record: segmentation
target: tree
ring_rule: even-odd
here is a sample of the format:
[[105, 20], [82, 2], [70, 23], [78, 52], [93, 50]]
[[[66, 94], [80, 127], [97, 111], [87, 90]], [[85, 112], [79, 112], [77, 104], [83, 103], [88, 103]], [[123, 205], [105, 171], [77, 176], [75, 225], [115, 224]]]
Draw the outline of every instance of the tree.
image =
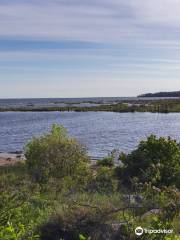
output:
[[119, 169], [122, 179], [122, 181], [127, 184], [130, 184], [133, 179], [135, 179], [142, 183], [149, 182], [158, 187], [163, 186], [167, 186], [174, 185], [179, 188], [180, 184], [179, 174], [180, 170], [180, 144], [170, 138], [159, 137], [159, 140], [156, 136], [152, 135], [145, 141], [141, 141], [137, 149], [127, 155], [123, 154], [119, 157], [122, 162], [124, 166]]
[[72, 176], [76, 175], [79, 169], [83, 170], [82, 169], [87, 166], [88, 158], [86, 154], [86, 150], [74, 139], [67, 136], [66, 128], [54, 124], [50, 132], [38, 138], [35, 138], [30, 141], [25, 148], [25, 156], [27, 160], [27, 164], [29, 172], [35, 181], [47, 181], [49, 177], [58, 178], [62, 178], [66, 176]]

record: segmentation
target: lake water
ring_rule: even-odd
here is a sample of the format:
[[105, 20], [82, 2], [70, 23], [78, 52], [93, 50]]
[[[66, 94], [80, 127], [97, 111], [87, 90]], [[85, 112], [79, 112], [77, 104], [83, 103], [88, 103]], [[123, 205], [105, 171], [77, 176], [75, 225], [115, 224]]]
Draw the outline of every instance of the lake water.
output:
[[34, 136], [38, 136], [48, 131], [55, 122], [66, 127], [70, 136], [76, 137], [80, 142], [86, 145], [90, 155], [94, 157], [101, 157], [107, 155], [114, 149], [118, 149], [122, 151], [128, 152], [136, 147], [140, 140], [144, 139], [151, 134], [155, 134], [159, 136], [169, 136], [180, 141], [180, 113], [158, 114], [160, 113], [124, 113], [102, 112], [0, 112], [0, 152], [12, 152], [22, 150], [25, 144]]

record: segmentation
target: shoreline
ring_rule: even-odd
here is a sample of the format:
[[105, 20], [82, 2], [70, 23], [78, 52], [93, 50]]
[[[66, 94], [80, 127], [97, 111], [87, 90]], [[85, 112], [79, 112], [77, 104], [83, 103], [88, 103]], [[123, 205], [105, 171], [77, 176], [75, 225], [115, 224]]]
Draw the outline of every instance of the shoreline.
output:
[[[22, 151], [18, 151], [16, 152], [0, 152], [0, 167], [13, 165], [19, 162], [21, 162], [25, 160], [25, 157]], [[91, 160], [92, 163], [94, 163], [98, 161], [99, 160], [103, 159], [103, 157], [95, 157], [89, 156]]]
[[0, 107], [0, 112], [51, 112], [55, 111], [62, 112], [68, 112], [72, 111], [77, 112], [91, 112], [89, 111], [98, 112], [103, 112], [101, 111], [110, 112], [117, 112], [121, 113], [136, 112], [141, 112], [162, 113], [169, 113], [173, 112], [177, 113], [180, 112], [180, 99], [164, 99], [162, 100], [126, 100], [119, 102], [109, 103], [103, 104], [94, 102], [94, 104], [98, 104], [97, 105], [87, 106], [77, 106], [69, 104], [68, 106], [39, 106], [33, 105], [35, 106], [7, 107]]
[[24, 160], [24, 156], [23, 153], [2, 153], [1, 151], [0, 156], [0, 167], [2, 166], [6, 166], [13, 165]]

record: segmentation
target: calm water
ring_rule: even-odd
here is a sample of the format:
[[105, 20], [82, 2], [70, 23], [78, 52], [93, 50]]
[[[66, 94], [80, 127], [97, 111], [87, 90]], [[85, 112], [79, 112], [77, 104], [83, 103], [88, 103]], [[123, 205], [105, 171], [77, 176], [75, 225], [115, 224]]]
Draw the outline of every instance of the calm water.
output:
[[0, 152], [13, 152], [18, 150], [22, 150], [26, 142], [32, 138], [32, 136], [37, 136], [48, 131], [53, 123], [63, 124], [68, 130], [69, 135], [76, 137], [80, 142], [84, 143], [87, 147], [90, 155], [94, 157], [99, 157], [107, 155], [113, 148], [128, 152], [136, 147], [140, 140], [144, 139], [149, 135], [153, 133], [159, 136], [170, 136], [180, 141], [180, 113], [161, 114], [155, 113], [122, 113], [100, 112], [5, 112], [0, 114]]

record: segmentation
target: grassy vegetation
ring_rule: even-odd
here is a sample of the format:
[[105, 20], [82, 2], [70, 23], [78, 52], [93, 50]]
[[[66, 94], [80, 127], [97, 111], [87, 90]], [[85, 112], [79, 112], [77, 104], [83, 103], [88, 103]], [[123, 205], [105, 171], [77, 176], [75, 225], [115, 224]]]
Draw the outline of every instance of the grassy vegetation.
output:
[[[134, 233], [134, 229], [138, 226], [155, 229], [173, 229], [173, 234], [169, 235], [163, 234], [144, 234], [140, 239], [149, 240], [157, 240], [161, 239], [170, 240], [179, 239], [178, 237], [180, 226], [179, 205], [180, 201], [179, 182], [180, 149], [180, 145], [171, 139], [162, 138], [158, 139], [154, 136], [150, 136], [147, 141], [141, 142], [137, 149], [127, 155], [122, 153], [119, 157], [123, 163], [118, 166], [114, 166], [113, 155], [104, 159], [102, 163], [92, 165], [87, 156], [84, 147], [78, 144], [77, 141], [68, 137], [64, 128], [57, 126], [53, 126], [51, 132], [39, 138], [33, 139], [27, 146], [25, 150], [27, 160], [12, 166], [5, 166], [0, 168], [0, 240], [58, 240], [62, 239], [67, 240], [132, 240], [139, 239]], [[152, 209], [156, 209], [156, 213], [150, 213]]]
[[20, 111], [25, 112], [34, 111], [38, 112], [45, 111], [75, 111], [80, 112], [95, 111], [99, 111], [120, 112], [158, 112], [163, 113], [176, 112], [180, 112], [180, 99], [174, 99], [152, 100], [144, 100], [138, 99], [140, 100], [128, 100], [125, 102], [121, 102], [113, 104], [100, 104], [96, 106], [88, 106], [90, 107], [84, 106], [75, 106], [71, 105], [62, 107], [55, 107], [57, 106], [49, 107], [37, 107], [33, 106], [33, 107], [29, 106], [25, 107], [14, 107], [0, 108], [0, 112], [11, 111]]

